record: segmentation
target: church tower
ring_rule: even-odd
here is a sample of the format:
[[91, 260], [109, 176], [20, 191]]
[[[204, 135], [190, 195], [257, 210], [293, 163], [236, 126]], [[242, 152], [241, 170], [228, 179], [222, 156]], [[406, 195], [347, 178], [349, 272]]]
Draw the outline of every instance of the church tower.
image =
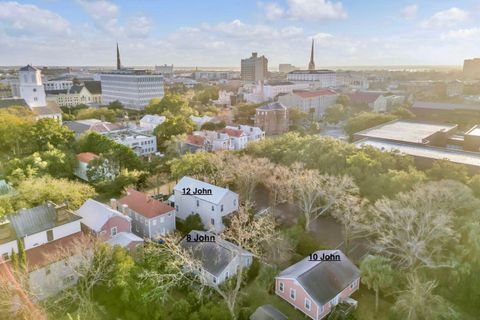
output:
[[19, 69], [20, 92], [20, 96], [23, 98], [30, 108], [37, 107], [42, 107], [46, 106], [46, 96], [42, 80], [41, 74], [41, 70], [34, 67], [30, 65], [28, 65]]
[[308, 70], [315, 70], [314, 55], [314, 41], [312, 38], [311, 54], [310, 61], [308, 66]]
[[117, 41], [117, 70], [120, 70], [121, 68], [120, 55], [118, 43]]

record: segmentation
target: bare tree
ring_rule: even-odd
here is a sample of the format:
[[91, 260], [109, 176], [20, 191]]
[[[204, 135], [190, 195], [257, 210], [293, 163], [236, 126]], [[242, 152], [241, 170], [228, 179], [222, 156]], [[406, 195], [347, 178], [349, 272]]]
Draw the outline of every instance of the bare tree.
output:
[[155, 285], [151, 295], [157, 298], [162, 298], [171, 289], [180, 284], [199, 284], [203, 289], [210, 287], [222, 297], [226, 304], [233, 319], [236, 319], [236, 305], [239, 295], [245, 269], [244, 266], [245, 262], [242, 253], [245, 249], [253, 254], [256, 258], [263, 260], [265, 249], [267, 244], [278, 239], [278, 236], [275, 230], [276, 224], [273, 215], [269, 213], [256, 218], [251, 216], [249, 212], [250, 206], [241, 207], [238, 213], [232, 217], [229, 227], [221, 235], [221, 240], [226, 240], [231, 242], [237, 246], [235, 255], [239, 260], [239, 266], [236, 276], [225, 283], [220, 285], [208, 285], [207, 280], [197, 273], [194, 277], [185, 270], [200, 270], [202, 264], [200, 260], [196, 258], [193, 252], [182, 247], [177, 238], [167, 238], [165, 245], [159, 246], [151, 246], [149, 254], [170, 258], [166, 263], [166, 267], [161, 272], [151, 271], [145, 272], [140, 276], [141, 280]]
[[293, 181], [293, 185], [295, 189], [295, 196], [297, 204], [302, 211], [305, 219], [305, 230], [309, 231], [310, 227], [310, 223], [330, 210], [341, 210], [348, 205], [347, 200], [351, 194], [358, 194], [358, 189], [354, 183], [352, 178], [348, 176], [342, 176], [338, 177], [329, 175], [322, 175], [316, 170], [302, 170], [297, 167], [294, 172], [295, 177]]
[[273, 205], [274, 206], [281, 203], [288, 202], [293, 202], [294, 190], [292, 186], [293, 179], [294, 177], [292, 171], [287, 167], [280, 165], [276, 165], [271, 172], [263, 181], [265, 185], [269, 190], [270, 196], [270, 200]]
[[9, 319], [40, 320], [46, 320], [47, 318], [43, 310], [33, 302], [23, 279], [26, 276], [23, 274], [19, 274], [19, 271], [12, 270], [0, 256], [0, 315], [1, 315]]

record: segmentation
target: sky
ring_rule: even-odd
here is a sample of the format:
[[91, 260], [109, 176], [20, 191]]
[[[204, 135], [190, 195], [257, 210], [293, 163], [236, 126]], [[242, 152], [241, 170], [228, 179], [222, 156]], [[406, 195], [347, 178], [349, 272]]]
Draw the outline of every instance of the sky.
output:
[[211, 0], [128, 0], [122, 1], [100, 0], [52, 0], [0, 1], [0, 65], [24, 65], [115, 66], [115, 45], [119, 43], [123, 66], [148, 66], [171, 64], [176, 66], [223, 67], [239, 67], [240, 59], [249, 57], [253, 51], [269, 58], [269, 67], [275, 69], [279, 63], [289, 63], [304, 68], [309, 60], [311, 39], [315, 39], [315, 61], [317, 66], [453, 65], [462, 65], [464, 58], [480, 57], [480, 2], [476, 0], [430, 0], [426, 1], [382, 0]]

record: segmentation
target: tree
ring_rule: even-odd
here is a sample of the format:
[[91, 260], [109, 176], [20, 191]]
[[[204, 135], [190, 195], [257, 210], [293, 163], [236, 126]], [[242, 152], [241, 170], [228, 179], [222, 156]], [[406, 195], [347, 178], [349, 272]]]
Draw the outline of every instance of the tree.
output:
[[383, 114], [367, 112], [362, 112], [357, 115], [348, 119], [346, 124], [344, 128], [346, 133], [352, 138], [354, 133], [376, 126], [383, 123], [391, 121], [397, 118], [396, 116], [387, 114]]
[[295, 107], [293, 108], [289, 108], [288, 111], [288, 118], [290, 122], [290, 130], [296, 130], [302, 132], [304, 131], [304, 127], [302, 127], [302, 123], [303, 125], [308, 119], [308, 113], [301, 111], [299, 108]]
[[446, 159], [444, 159], [435, 161], [433, 165], [427, 172], [428, 177], [433, 180], [438, 180], [447, 179], [459, 181], [465, 184], [468, 180], [468, 170], [465, 165], [454, 163]]
[[16, 209], [25, 208], [41, 205], [47, 201], [51, 201], [57, 204], [68, 202], [71, 209], [77, 209], [84, 203], [86, 199], [93, 197], [96, 194], [94, 188], [84, 183], [61, 179], [57, 179], [47, 176], [36, 178], [30, 178], [21, 182], [16, 189], [17, 193], [14, 198], [14, 201]]
[[252, 218], [250, 214], [250, 208], [248, 207], [241, 207], [238, 213], [232, 217], [230, 226], [220, 235], [223, 239], [231, 242], [238, 246], [239, 267], [236, 276], [221, 285], [208, 286], [206, 280], [200, 275], [196, 276], [192, 278], [185, 270], [198, 270], [202, 267], [202, 262], [194, 257], [191, 251], [183, 248], [178, 242], [177, 238], [167, 237], [164, 245], [146, 248], [149, 250], [148, 256], [156, 256], [161, 257], [165, 267], [160, 273], [150, 271], [141, 273], [141, 280], [153, 288], [150, 294], [159, 297], [163, 297], [175, 286], [183, 283], [189, 285], [195, 284], [199, 285], [203, 288], [209, 287], [222, 297], [230, 313], [231, 318], [236, 319], [236, 307], [240, 289], [242, 284], [245, 271], [242, 250], [246, 250], [252, 253], [257, 258], [262, 259], [264, 252], [265, 245], [270, 242], [278, 238], [275, 228], [276, 226], [274, 218], [270, 213], [257, 218]]
[[188, 116], [182, 115], [175, 115], [168, 111], [163, 113], [166, 117], [166, 120], [162, 124], [158, 126], [154, 129], [154, 133], [157, 138], [157, 143], [161, 148], [165, 142], [169, 140], [174, 136], [186, 133], [190, 133], [195, 128], [193, 121]]
[[346, 117], [346, 111], [343, 105], [337, 103], [326, 108], [324, 116], [324, 121], [328, 122], [326, 123], [331, 123], [336, 124], [345, 119]]
[[453, 319], [457, 318], [457, 313], [450, 307], [449, 303], [440, 296], [436, 295], [434, 291], [437, 286], [437, 282], [433, 281], [428, 281], [422, 282], [417, 274], [409, 274], [407, 278], [407, 288], [404, 290], [397, 296], [395, 304], [393, 308], [396, 313], [400, 315], [402, 319], [409, 320], [438, 319]]
[[184, 176], [190, 176], [197, 179], [204, 179], [213, 176], [218, 169], [211, 160], [213, 156], [212, 154], [205, 152], [197, 152], [195, 153], [188, 153], [184, 155], [169, 162], [171, 175], [173, 179], [177, 180]]
[[48, 150], [50, 145], [58, 149], [67, 148], [71, 145], [74, 141], [75, 136], [73, 131], [66, 127], [61, 125], [59, 121], [49, 118], [44, 118], [39, 120], [32, 126], [31, 131], [31, 142], [35, 146], [35, 150], [43, 151]]
[[33, 114], [31, 111], [23, 107], [9, 107], [11, 108], [0, 109], [0, 153], [5, 154], [9, 154], [18, 156], [24, 154], [26, 154], [32, 149], [30, 137], [31, 139], [30, 131], [35, 122]]
[[252, 119], [254, 118], [256, 112], [256, 108], [260, 105], [258, 104], [239, 104], [234, 110], [234, 119], [235, 123], [239, 123], [248, 125], [252, 125], [254, 124]]
[[104, 121], [113, 122], [111, 123], [116, 122], [117, 117], [117, 113], [109, 107], [108, 108], [93, 108], [83, 109], [79, 111], [76, 117], [76, 119], [80, 120], [83, 119], [96, 119]]
[[399, 107], [395, 109], [394, 109], [391, 113], [401, 119], [412, 119], [416, 117], [416, 115], [407, 108], [403, 107]]
[[271, 202], [274, 206], [280, 203], [289, 202], [293, 202], [294, 194], [294, 190], [292, 187], [292, 182], [294, 178], [293, 173], [287, 166], [275, 165], [271, 171], [262, 181], [269, 191], [270, 199]]
[[379, 294], [380, 290], [384, 290], [389, 288], [392, 286], [394, 278], [394, 273], [389, 260], [383, 257], [379, 256], [367, 255], [362, 261], [360, 265], [361, 277], [362, 282], [367, 285], [368, 289], [373, 289], [375, 292], [375, 311], [378, 311]]
[[358, 189], [351, 178], [346, 176], [338, 177], [327, 175], [320, 175], [318, 171], [314, 170], [301, 170], [297, 169], [293, 172], [296, 177], [293, 182], [293, 187], [295, 190], [296, 203], [303, 213], [305, 221], [305, 230], [310, 231], [310, 223], [330, 210], [340, 210], [345, 206], [346, 202], [345, 198], [350, 194], [358, 193]]
[[180, 116], [189, 117], [194, 111], [188, 106], [188, 102], [185, 98], [180, 95], [166, 94], [160, 101], [156, 100], [152, 100], [149, 105], [145, 108], [146, 112], [150, 114], [156, 114], [163, 115], [167, 116], [167, 114], [175, 116]]

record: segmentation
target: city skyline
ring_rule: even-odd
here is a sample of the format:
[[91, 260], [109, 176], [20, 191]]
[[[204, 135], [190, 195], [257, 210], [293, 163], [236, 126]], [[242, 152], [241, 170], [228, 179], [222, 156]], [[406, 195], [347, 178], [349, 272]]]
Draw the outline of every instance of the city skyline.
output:
[[378, 1], [360, 4], [353, 1], [298, 0], [278, 1], [254, 1], [232, 2], [209, 1], [207, 5], [190, 1], [166, 4], [156, 1], [140, 1], [133, 4], [125, 1], [83, 0], [68, 2], [40, 0], [36, 1], [0, 1], [0, 46], [5, 49], [0, 51], [0, 65], [23, 65], [30, 63], [36, 65], [115, 66], [115, 45], [118, 40], [122, 55], [122, 63], [126, 66], [140, 66], [168, 64], [185, 66], [239, 67], [240, 59], [247, 58], [253, 50], [269, 58], [269, 68], [274, 69], [281, 63], [289, 63], [304, 68], [309, 63], [311, 40], [315, 39], [315, 62], [317, 67], [345, 66], [462, 65], [464, 59], [480, 56], [480, 44], [472, 40], [480, 35], [480, 5], [470, 0], [452, 2], [424, 1], [399, 1], [394, 3]]

